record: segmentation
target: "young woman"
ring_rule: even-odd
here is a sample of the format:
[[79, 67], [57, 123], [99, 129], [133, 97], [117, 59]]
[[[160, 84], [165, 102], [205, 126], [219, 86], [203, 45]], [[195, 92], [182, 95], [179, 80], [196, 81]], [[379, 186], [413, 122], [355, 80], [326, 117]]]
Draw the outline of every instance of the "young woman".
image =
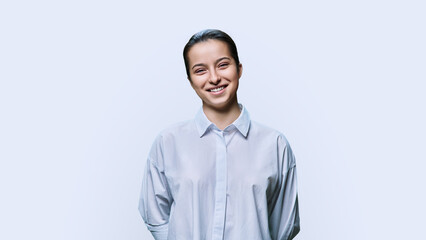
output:
[[187, 240], [194, 239], [218, 240], [222, 239], [237, 240], [242, 239], [247, 240], [292, 239], [299, 231], [299, 219], [297, 193], [296, 162], [288, 141], [282, 133], [251, 120], [248, 111], [237, 99], [237, 90], [243, 69], [239, 59], [235, 43], [227, 34], [219, 30], [204, 30], [192, 36], [183, 51], [184, 61], [189, 82], [202, 101], [202, 105], [194, 119], [176, 124], [162, 131], [155, 140], [148, 157], [143, 180], [139, 208], [140, 214], [156, 240], [165, 239]]

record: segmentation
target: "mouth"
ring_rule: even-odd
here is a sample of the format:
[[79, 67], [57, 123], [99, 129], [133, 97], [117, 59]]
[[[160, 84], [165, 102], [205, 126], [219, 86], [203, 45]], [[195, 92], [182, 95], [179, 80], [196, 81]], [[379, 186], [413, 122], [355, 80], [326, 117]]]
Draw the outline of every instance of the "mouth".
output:
[[208, 92], [216, 93], [220, 92], [228, 86], [229, 85], [221, 85], [223, 86], [219, 86], [214, 88], [207, 89]]

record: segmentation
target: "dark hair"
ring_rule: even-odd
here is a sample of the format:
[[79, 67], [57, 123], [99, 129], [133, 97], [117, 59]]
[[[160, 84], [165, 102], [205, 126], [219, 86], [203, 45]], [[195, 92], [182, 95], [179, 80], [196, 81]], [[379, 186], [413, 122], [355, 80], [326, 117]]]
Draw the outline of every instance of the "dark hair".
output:
[[239, 72], [239, 64], [240, 64], [236, 45], [230, 36], [224, 32], [220, 30], [214, 29], [207, 29], [199, 32], [193, 35], [185, 46], [183, 51], [183, 55], [185, 64], [186, 71], [188, 79], [190, 80], [189, 68], [188, 57], [188, 53], [191, 47], [200, 42], [206, 41], [210, 39], [214, 40], [218, 40], [223, 42], [227, 45], [232, 57], [235, 61], [236, 62], [237, 72]]

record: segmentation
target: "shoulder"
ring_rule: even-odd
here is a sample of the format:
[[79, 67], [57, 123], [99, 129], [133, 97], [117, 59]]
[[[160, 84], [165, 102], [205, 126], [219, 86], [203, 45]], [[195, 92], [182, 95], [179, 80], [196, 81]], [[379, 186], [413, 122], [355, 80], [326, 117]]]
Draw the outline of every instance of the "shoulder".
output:
[[285, 161], [283, 163], [287, 170], [288, 169], [295, 165], [295, 158], [291, 147], [289, 142], [286, 137], [282, 132], [275, 129], [262, 124], [255, 121], [251, 121], [250, 132], [251, 137], [258, 139], [255, 141], [259, 142], [259, 140], [262, 144], [266, 144], [276, 150], [278, 155], [278, 159]]
[[194, 130], [194, 120], [191, 119], [191, 120], [180, 121], [165, 127], [164, 129], [160, 131], [159, 135], [162, 136], [167, 136], [175, 134], [180, 134], [192, 131]]
[[177, 139], [181, 138], [190, 133], [195, 131], [194, 127], [193, 120], [187, 120], [172, 124], [166, 127], [159, 132], [155, 138], [152, 144], [149, 156], [154, 161], [163, 157], [166, 152], [173, 146]]
[[196, 134], [196, 129], [193, 118], [192, 120], [187, 120], [174, 123], [168, 126], [167, 126], [158, 133], [154, 141], [154, 144], [161, 144], [165, 142], [166, 141], [171, 140], [193, 134]]
[[285, 135], [280, 131], [273, 128], [252, 120], [250, 126], [250, 135], [253, 135], [253, 137], [260, 138], [268, 139], [276, 141], [279, 144], [284, 146], [289, 145], [289, 143]]

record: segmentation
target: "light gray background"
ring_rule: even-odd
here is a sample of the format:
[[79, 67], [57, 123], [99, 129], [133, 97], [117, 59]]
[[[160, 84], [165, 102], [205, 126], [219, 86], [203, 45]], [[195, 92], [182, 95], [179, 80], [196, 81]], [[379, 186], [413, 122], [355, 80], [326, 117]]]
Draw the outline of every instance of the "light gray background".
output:
[[297, 157], [299, 184], [301, 231], [297, 239], [339, 240], [344, 239], [426, 239], [424, 231], [425, 201], [425, 121], [426, 8], [424, 1], [294, 1], [253, 3], [249, 1], [230, 2], [222, 1], [102, 1], [1, 1], [0, 6], [0, 190], [0, 239], [152, 239], [137, 211], [139, 191], [147, 154], [154, 138], [160, 130], [175, 122], [192, 118], [202, 103], [187, 81], [181, 54], [184, 45], [193, 33], [206, 28], [219, 28], [229, 33], [236, 41], [244, 69], [239, 88], [239, 101], [247, 107], [253, 119], [282, 131], [288, 138]]

